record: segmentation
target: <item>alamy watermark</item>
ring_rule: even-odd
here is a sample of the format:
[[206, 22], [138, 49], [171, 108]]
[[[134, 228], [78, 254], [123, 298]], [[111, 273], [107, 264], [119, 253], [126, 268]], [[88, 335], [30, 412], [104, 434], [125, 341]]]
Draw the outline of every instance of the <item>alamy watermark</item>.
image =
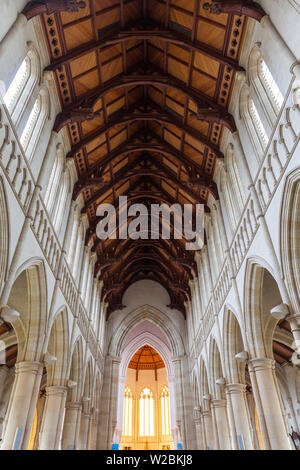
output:
[[[165, 240], [175, 239], [179, 240], [186, 239], [186, 250], [191, 251], [196, 251], [202, 249], [204, 242], [204, 205], [200, 204], [193, 205], [189, 204], [181, 205], [176, 203], [170, 206], [166, 204], [151, 204], [149, 209], [145, 204], [134, 204], [128, 207], [128, 200], [126, 196], [120, 196], [119, 199], [118, 211], [113, 204], [102, 204], [98, 206], [96, 215], [102, 218], [97, 225], [96, 230], [97, 237], [102, 240], [113, 239], [117, 239], [125, 240], [130, 237], [133, 240], [158, 240], [161, 238]], [[193, 214], [193, 207], [195, 207], [195, 214]]]

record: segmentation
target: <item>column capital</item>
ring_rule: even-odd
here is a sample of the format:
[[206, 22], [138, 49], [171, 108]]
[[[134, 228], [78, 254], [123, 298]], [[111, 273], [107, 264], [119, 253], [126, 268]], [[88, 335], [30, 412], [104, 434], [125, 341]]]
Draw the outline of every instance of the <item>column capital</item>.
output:
[[23, 361], [21, 362], [17, 362], [15, 365], [15, 374], [18, 375], [24, 373], [30, 373], [38, 375], [42, 375], [44, 364], [36, 361]]
[[204, 418], [209, 417], [211, 417], [211, 411], [209, 410], [202, 410], [202, 415]]
[[82, 403], [80, 402], [74, 402], [70, 401], [66, 403], [65, 406], [66, 409], [75, 410], [80, 410], [82, 406]]
[[211, 407], [214, 408], [221, 408], [226, 407], [227, 403], [225, 399], [212, 399], [211, 403]]
[[225, 386], [226, 394], [237, 394], [244, 393], [246, 390], [246, 385], [241, 383], [230, 383]]
[[248, 361], [248, 365], [250, 373], [251, 372], [256, 372], [264, 370], [271, 370], [275, 369], [275, 360], [272, 358], [253, 358]]
[[46, 396], [60, 396], [58, 395], [65, 396], [67, 393], [67, 387], [63, 386], [49, 386], [47, 387], [46, 388]]
[[296, 312], [298, 313], [288, 315], [286, 318], [289, 322], [293, 321], [298, 325], [296, 326], [300, 327], [300, 312]]

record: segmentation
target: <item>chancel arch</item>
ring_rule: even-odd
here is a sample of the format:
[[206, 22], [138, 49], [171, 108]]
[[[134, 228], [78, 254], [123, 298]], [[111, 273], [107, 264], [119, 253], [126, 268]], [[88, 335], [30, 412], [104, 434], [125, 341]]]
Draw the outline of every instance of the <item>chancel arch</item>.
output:
[[[17, 352], [15, 371], [15, 379], [6, 414], [5, 434], [1, 448], [11, 448], [14, 440], [16, 423], [22, 430], [21, 448], [27, 450], [35, 412], [35, 406], [39, 391], [43, 370], [43, 349], [45, 336], [47, 316], [46, 281], [44, 266], [42, 260], [29, 260], [18, 269], [14, 282], [11, 288], [6, 307], [2, 308], [2, 315], [6, 313], [11, 319], [11, 324], [16, 336]], [[24, 383], [28, 378], [28, 393], [24, 398]], [[21, 413], [19, 407], [21, 406]]]

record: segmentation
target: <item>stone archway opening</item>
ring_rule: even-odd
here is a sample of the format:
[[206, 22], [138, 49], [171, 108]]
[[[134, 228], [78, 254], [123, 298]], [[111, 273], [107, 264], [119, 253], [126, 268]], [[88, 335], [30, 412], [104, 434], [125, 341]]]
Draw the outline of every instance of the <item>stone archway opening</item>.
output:
[[169, 382], [165, 364], [159, 353], [150, 345], [146, 344], [137, 350], [131, 358], [127, 368], [124, 387], [123, 388], [123, 420], [122, 435], [120, 445], [120, 450], [174, 450], [174, 442], [171, 429], [171, 407]]

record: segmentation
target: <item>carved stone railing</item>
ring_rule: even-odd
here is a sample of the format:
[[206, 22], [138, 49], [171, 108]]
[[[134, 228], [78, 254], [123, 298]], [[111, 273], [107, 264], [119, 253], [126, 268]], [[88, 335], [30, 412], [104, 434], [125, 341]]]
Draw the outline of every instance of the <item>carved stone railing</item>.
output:
[[206, 309], [205, 313], [203, 317], [203, 333], [204, 339], [208, 339], [207, 338], [214, 324], [215, 319], [214, 312], [215, 314], [214, 300], [212, 296], [211, 298]]
[[61, 269], [61, 275], [60, 273], [61, 278], [60, 285], [61, 290], [69, 306], [72, 311], [75, 311], [76, 308], [77, 290], [74, 279], [73, 278], [68, 265], [65, 258], [64, 257]]
[[296, 98], [292, 86], [290, 86], [285, 102], [272, 133], [264, 158], [261, 164], [255, 180], [255, 186], [263, 212], [265, 213], [275, 193], [287, 166], [299, 142], [300, 132], [300, 111], [299, 104], [294, 102]]
[[229, 261], [231, 261], [232, 275], [236, 276], [246, 257], [260, 225], [259, 218], [265, 215], [289, 163], [299, 142], [300, 136], [300, 108], [297, 99], [293, 78], [291, 82], [282, 107], [276, 121], [263, 157], [258, 170], [238, 224], [229, 247], [230, 260], [226, 257], [218, 278], [214, 286], [212, 294], [208, 302], [202, 322], [196, 335], [196, 343], [201, 342], [201, 337], [207, 338], [214, 324], [213, 311], [215, 307], [215, 314], [219, 313], [232, 286]]
[[230, 246], [229, 251], [234, 272], [236, 273], [239, 269], [245, 257], [252, 242], [259, 227], [258, 216], [259, 214], [258, 209], [253, 198], [251, 194], [250, 194], [247, 200], [241, 217], [240, 222], [237, 228]]
[[95, 333], [89, 326], [89, 322], [87, 313], [84, 307], [74, 280], [71, 273], [63, 251], [40, 193], [40, 188], [37, 187], [29, 165], [9, 115], [1, 97], [0, 98], [0, 165], [7, 180], [25, 217], [29, 217], [32, 220], [30, 226], [45, 259], [55, 277], [60, 279], [60, 288], [73, 315], [78, 317], [78, 325], [83, 336], [87, 341], [89, 333], [92, 346], [92, 352], [94, 359], [98, 362], [98, 366], [102, 371], [102, 366], [96, 358], [102, 357], [102, 353], [99, 355]]
[[215, 303], [215, 307], [216, 307], [219, 312], [219, 310], [223, 304], [231, 287], [231, 279], [229, 262], [228, 257], [226, 257], [218, 279], [216, 283], [215, 289], [214, 291]]

